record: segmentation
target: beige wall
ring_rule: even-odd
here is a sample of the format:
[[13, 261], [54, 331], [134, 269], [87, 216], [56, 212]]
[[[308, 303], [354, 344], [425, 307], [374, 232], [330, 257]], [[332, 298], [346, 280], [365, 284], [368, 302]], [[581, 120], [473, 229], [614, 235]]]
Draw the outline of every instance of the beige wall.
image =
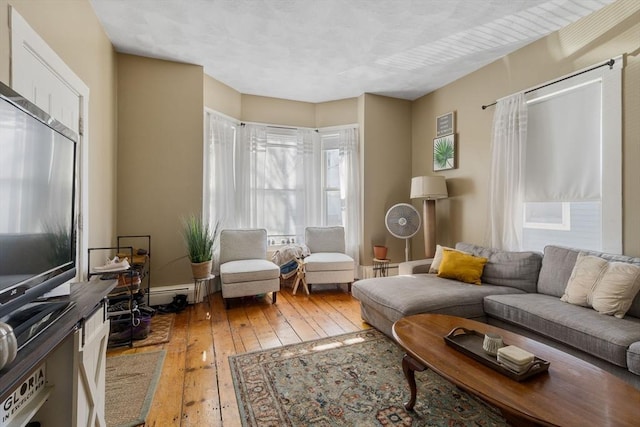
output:
[[243, 121], [272, 124], [286, 126], [306, 127], [311, 128], [315, 127], [315, 104], [311, 103], [259, 96], [242, 94], [241, 117]]
[[192, 276], [180, 230], [182, 218], [191, 213], [200, 214], [202, 210], [203, 170], [203, 124], [204, 84], [202, 67], [123, 54], [118, 55], [118, 234], [150, 234], [152, 238], [152, 270], [153, 286], [158, 286], [190, 282]]
[[[483, 244], [486, 219], [486, 200], [490, 159], [489, 147], [493, 107], [482, 111], [481, 106], [514, 92], [526, 89], [624, 53], [629, 54], [623, 74], [623, 194], [624, 216], [624, 253], [640, 257], [640, 228], [636, 219], [640, 216], [640, 194], [637, 190], [637, 184], [640, 180], [640, 168], [635, 167], [640, 161], [640, 58], [640, 3], [636, 0], [619, 0], [605, 8], [565, 28], [523, 48], [445, 87], [415, 101], [412, 107], [412, 170], [414, 176], [432, 173], [432, 140], [435, 134], [435, 116], [455, 110], [457, 117], [458, 168], [454, 170], [439, 173], [447, 178], [450, 199], [437, 202], [438, 218], [438, 243], [449, 245], [462, 241]], [[420, 257], [421, 252], [414, 246], [414, 256]]]
[[230, 87], [209, 76], [204, 73], [204, 88], [205, 92], [204, 97], [205, 107], [234, 118], [239, 119], [241, 118], [241, 105], [242, 97], [241, 93]]
[[44, 1], [20, 0], [0, 0], [0, 80], [9, 85], [10, 69], [10, 54], [8, 18], [9, 3], [21, 14], [32, 27], [90, 89], [89, 118], [89, 196], [88, 229], [89, 246], [101, 246], [113, 244], [116, 232], [116, 118], [116, 57], [110, 42], [103, 30], [88, 0], [48, 0]]
[[234, 89], [205, 74], [204, 76], [205, 106], [208, 108], [239, 120], [250, 122], [317, 128], [353, 124], [358, 120], [357, 113], [358, 99], [354, 98], [325, 102], [317, 104], [274, 98], [242, 94]]
[[362, 110], [360, 115], [361, 143], [363, 202], [363, 235], [361, 243], [361, 265], [371, 265], [373, 254], [373, 245], [386, 245], [389, 249], [387, 257], [394, 262], [404, 261], [405, 241], [391, 236], [386, 229], [384, 220], [387, 210], [396, 203], [409, 203], [409, 197], [411, 174], [411, 102], [403, 100], [370, 94], [366, 94], [359, 98]]
[[350, 98], [348, 99], [338, 100], [315, 104], [315, 127], [321, 128], [342, 125], [350, 125], [358, 122], [358, 98]]
[[[241, 94], [241, 120], [248, 122], [253, 122], [289, 126], [295, 126], [313, 128], [337, 126], [357, 123], [357, 111], [358, 99], [354, 98], [332, 101], [317, 104], [283, 99]], [[217, 111], [224, 112], [214, 108]]]

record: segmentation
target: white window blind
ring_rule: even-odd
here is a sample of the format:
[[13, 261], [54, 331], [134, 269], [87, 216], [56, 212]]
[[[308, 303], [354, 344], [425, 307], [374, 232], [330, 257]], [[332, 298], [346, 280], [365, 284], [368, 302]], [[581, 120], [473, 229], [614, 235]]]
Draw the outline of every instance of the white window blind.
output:
[[602, 80], [594, 80], [528, 101], [528, 125], [525, 176], [525, 202], [548, 202], [589, 201], [600, 200], [601, 188], [601, 144], [602, 136], [601, 123], [602, 95]]

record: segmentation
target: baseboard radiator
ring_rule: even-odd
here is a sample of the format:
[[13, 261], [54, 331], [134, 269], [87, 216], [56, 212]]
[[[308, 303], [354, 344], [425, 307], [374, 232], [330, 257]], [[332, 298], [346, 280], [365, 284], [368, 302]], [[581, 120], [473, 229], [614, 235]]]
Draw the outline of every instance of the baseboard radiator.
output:
[[150, 293], [150, 305], [155, 306], [168, 304], [172, 302], [174, 297], [179, 294], [186, 294], [188, 303], [193, 304], [195, 299], [194, 286], [193, 282], [188, 284], [182, 284], [158, 287], [151, 287], [149, 291]]

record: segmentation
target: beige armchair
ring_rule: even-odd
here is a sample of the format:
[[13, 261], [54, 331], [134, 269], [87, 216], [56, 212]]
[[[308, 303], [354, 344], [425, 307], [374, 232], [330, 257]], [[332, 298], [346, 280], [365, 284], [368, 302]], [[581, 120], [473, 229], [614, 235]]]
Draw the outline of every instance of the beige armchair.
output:
[[355, 276], [354, 270], [355, 268], [354, 259], [345, 254], [345, 235], [343, 227], [307, 227], [305, 230], [305, 242], [309, 249], [311, 254], [304, 259], [304, 266], [306, 282], [311, 290], [312, 284], [323, 284], [334, 283], [336, 284], [347, 283], [349, 293]]
[[229, 308], [229, 299], [245, 296], [264, 294], [272, 292], [272, 303], [276, 303], [277, 293], [280, 289], [280, 268], [272, 262], [267, 260], [267, 231], [263, 229], [255, 229], [233, 230], [221, 230], [220, 239], [220, 273], [223, 298], [227, 309]]

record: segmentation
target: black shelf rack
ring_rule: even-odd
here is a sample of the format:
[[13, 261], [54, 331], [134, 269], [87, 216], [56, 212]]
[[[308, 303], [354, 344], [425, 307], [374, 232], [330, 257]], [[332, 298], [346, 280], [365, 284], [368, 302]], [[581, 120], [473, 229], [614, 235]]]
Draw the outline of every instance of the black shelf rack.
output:
[[[108, 296], [109, 304], [114, 305], [127, 300], [126, 309], [107, 312], [112, 325], [122, 325], [126, 322], [130, 330], [130, 339], [125, 342], [113, 345], [126, 345], [133, 346], [134, 328], [138, 326], [142, 318], [136, 295], [143, 290], [147, 298], [147, 305], [149, 301], [151, 247], [151, 235], [118, 235], [117, 240], [117, 246], [88, 248], [88, 261], [89, 269], [87, 277], [90, 281], [93, 276], [99, 276], [109, 278], [113, 280], [124, 280], [127, 292], [119, 292]], [[108, 257], [125, 255], [130, 261], [130, 268], [116, 271], [91, 271], [91, 257], [99, 252], [109, 253]], [[146, 254], [138, 255], [134, 246], [122, 244], [125, 242], [130, 243], [140, 243], [140, 239], [144, 243], [142, 248], [146, 250]], [[136, 289], [133, 285], [136, 277], [140, 278], [140, 286]], [[130, 284], [126, 286], [127, 278]]]
[[144, 289], [147, 300], [147, 305], [150, 305], [150, 292], [149, 292], [151, 285], [151, 235], [117, 235], [117, 246], [126, 248], [133, 247], [133, 245], [129, 246], [122, 246], [123, 241], [129, 244], [136, 243], [142, 243], [139, 247], [145, 250], [144, 261], [141, 263], [135, 263], [135, 257], [141, 255], [133, 254], [132, 256], [131, 261], [132, 268], [136, 269], [140, 275], [140, 279], [145, 285], [143, 287], [141, 283], [141, 289]]

